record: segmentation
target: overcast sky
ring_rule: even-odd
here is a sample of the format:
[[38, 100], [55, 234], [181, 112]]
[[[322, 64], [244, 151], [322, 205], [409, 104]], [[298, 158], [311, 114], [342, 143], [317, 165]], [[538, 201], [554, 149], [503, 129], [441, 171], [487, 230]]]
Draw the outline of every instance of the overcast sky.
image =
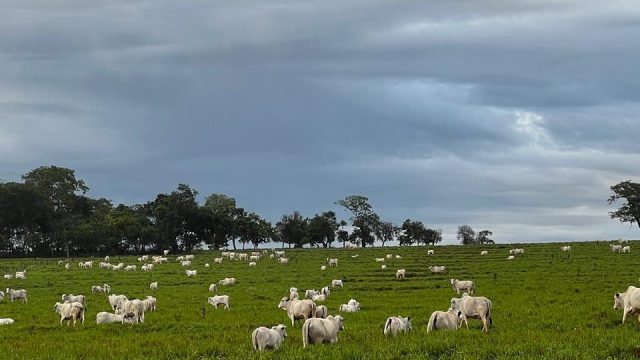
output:
[[0, 5], [0, 180], [16, 181], [27, 171], [45, 164], [72, 168], [91, 188], [89, 195], [127, 204], [145, 202], [186, 182], [203, 196], [221, 192], [236, 198], [239, 205], [275, 221], [282, 215], [299, 209], [306, 217], [329, 209], [347, 217], [333, 202], [350, 194], [365, 194], [382, 218], [399, 224], [408, 217], [444, 231], [446, 244], [455, 242], [456, 226], [467, 223], [477, 230], [491, 229], [497, 242], [566, 241], [640, 237], [638, 229], [608, 218], [610, 186], [624, 180], [640, 181], [640, 5], [635, 1], [377, 1], [373, 0], [271, 1], [75, 1], [4, 0]]

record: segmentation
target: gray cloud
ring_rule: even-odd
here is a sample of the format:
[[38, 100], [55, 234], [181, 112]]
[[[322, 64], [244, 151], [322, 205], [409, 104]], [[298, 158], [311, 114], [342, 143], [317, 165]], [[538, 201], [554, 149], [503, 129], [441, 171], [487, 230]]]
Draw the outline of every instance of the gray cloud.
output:
[[307, 215], [330, 209], [336, 199], [355, 193], [367, 195], [383, 217], [399, 223], [409, 216], [443, 229], [449, 242], [458, 223], [494, 230], [498, 241], [551, 241], [640, 236], [638, 231], [607, 218], [609, 186], [621, 180], [638, 179], [640, 120], [637, 115], [640, 71], [634, 61], [639, 57], [640, 6], [632, 2], [541, 2], [465, 1], [399, 4], [393, 1], [278, 1], [199, 2], [187, 6], [170, 1], [136, 2], [125, 1], [65, 2], [9, 1], [0, 6], [0, 179], [11, 180], [40, 165], [55, 164], [73, 168], [90, 184], [92, 194], [127, 203], [144, 202], [184, 181], [205, 195], [217, 191], [235, 196], [240, 204], [276, 221], [282, 214], [298, 209]]

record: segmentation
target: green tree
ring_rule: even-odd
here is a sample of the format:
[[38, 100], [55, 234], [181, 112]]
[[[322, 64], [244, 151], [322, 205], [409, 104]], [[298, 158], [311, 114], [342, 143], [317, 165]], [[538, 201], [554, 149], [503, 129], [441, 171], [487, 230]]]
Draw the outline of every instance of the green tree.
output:
[[615, 211], [608, 213], [612, 219], [618, 219], [623, 222], [635, 223], [640, 229], [640, 184], [638, 183], [631, 182], [631, 180], [627, 180], [610, 187], [613, 194], [609, 197], [608, 202], [610, 205], [615, 203], [619, 200], [624, 199], [625, 203]]
[[395, 240], [398, 236], [400, 232], [400, 228], [394, 224], [390, 222], [383, 222], [385, 221], [379, 223], [375, 230], [375, 234], [378, 240], [381, 241], [383, 248], [386, 242]]
[[320, 215], [316, 214], [312, 219], [308, 219], [307, 232], [307, 242], [311, 245], [317, 246], [321, 245], [325, 248], [329, 247], [335, 241], [338, 230], [340, 226], [336, 218], [336, 214], [331, 211], [324, 212]]
[[458, 228], [457, 234], [457, 238], [461, 243], [463, 245], [472, 245], [476, 243], [475, 234], [474, 230], [470, 226], [465, 224], [466, 225], [460, 225]]
[[424, 241], [425, 245], [434, 245], [441, 242], [442, 240], [442, 230], [440, 229], [433, 229], [427, 228], [425, 231], [425, 236]]
[[477, 244], [494, 244], [494, 241], [489, 237], [493, 234], [491, 231], [487, 230], [483, 230], [483, 231], [478, 232], [475, 242]]
[[296, 210], [293, 214], [287, 215], [283, 215], [280, 221], [276, 224], [275, 229], [278, 238], [282, 243], [283, 249], [285, 244], [285, 243], [301, 249], [305, 243], [305, 238], [307, 222]]
[[373, 246], [375, 240], [374, 231], [380, 222], [379, 216], [373, 211], [368, 198], [360, 195], [352, 195], [336, 202], [336, 204], [342, 206], [353, 215], [349, 218], [352, 222], [353, 230], [349, 237], [351, 241], [364, 247], [367, 245]]
[[197, 192], [185, 184], [179, 184], [177, 190], [169, 194], [159, 194], [151, 205], [153, 209], [153, 216], [155, 219], [155, 225], [159, 238], [159, 248], [169, 247], [174, 254], [183, 251], [190, 252], [200, 241], [195, 235], [198, 207], [196, 200]]
[[425, 242], [426, 233], [426, 229], [423, 223], [419, 221], [413, 221], [407, 218], [403, 223], [400, 229], [401, 233], [399, 240], [400, 245], [404, 245], [407, 246], [415, 244], [420, 244]]
[[223, 194], [210, 194], [205, 200], [204, 208], [208, 210], [212, 213], [213, 217], [212, 221], [213, 225], [213, 235], [209, 240], [210, 244], [216, 249], [225, 248], [231, 240], [234, 250], [236, 250], [235, 236], [237, 225], [236, 220], [244, 214], [244, 210], [237, 208], [235, 199]]

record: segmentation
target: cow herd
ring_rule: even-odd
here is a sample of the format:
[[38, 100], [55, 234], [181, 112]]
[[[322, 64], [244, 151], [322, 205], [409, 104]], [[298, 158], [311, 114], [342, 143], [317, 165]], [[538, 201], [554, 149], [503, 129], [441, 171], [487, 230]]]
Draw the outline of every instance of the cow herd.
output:
[[[302, 322], [302, 344], [304, 348], [311, 344], [334, 343], [338, 342], [338, 333], [344, 329], [345, 318], [340, 315], [332, 315], [326, 306], [319, 304], [326, 301], [335, 287], [344, 287], [344, 280], [335, 278], [329, 285], [321, 287], [319, 291], [308, 289], [304, 292], [304, 298], [300, 297], [298, 288], [290, 287], [287, 296], [281, 298], [276, 308], [284, 310], [293, 328], [298, 320]], [[427, 332], [438, 330], [456, 330], [464, 325], [468, 328], [468, 318], [481, 320], [483, 332], [488, 332], [492, 321], [492, 301], [482, 296], [475, 296], [477, 289], [474, 281], [451, 278], [449, 282], [454, 292], [461, 297], [452, 298], [446, 311], [434, 311], [429, 318], [427, 324]], [[124, 295], [111, 294], [111, 288], [107, 283], [91, 286], [91, 293], [106, 293], [112, 312], [103, 311], [96, 314], [96, 324], [118, 323], [125, 324], [145, 323], [145, 312], [156, 311], [157, 299], [151, 295], [141, 299], [130, 299]], [[84, 295], [63, 294], [53, 307], [54, 312], [60, 316], [59, 322], [76, 325], [76, 321], [84, 324], [87, 301]], [[257, 351], [280, 348], [287, 336], [287, 328], [283, 323], [270, 327], [258, 327], [251, 334], [252, 348]], [[614, 309], [623, 309], [623, 324], [628, 315], [637, 315], [640, 321], [640, 289], [630, 285], [626, 291], [614, 294]], [[252, 268], [265, 255], [281, 264], [287, 264], [289, 260], [283, 251], [241, 253], [225, 252], [221, 256], [213, 259], [213, 264], [221, 264], [225, 258], [232, 260], [245, 260]], [[383, 322], [383, 336], [394, 336], [412, 330], [411, 317], [390, 316]], [[27, 303], [27, 290], [7, 288], [6, 293], [0, 292], [0, 302], [6, 297], [13, 302], [17, 300]], [[207, 298], [207, 303], [215, 308], [230, 309], [230, 296], [217, 294]], [[361, 311], [361, 305], [356, 299], [352, 299], [338, 307], [340, 313], [352, 313]], [[136, 271], [136, 265], [110, 264], [107, 256], [104, 262], [99, 263], [101, 268], [113, 270]], [[141, 270], [152, 271], [155, 265], [169, 262], [166, 251], [163, 256], [152, 256], [153, 263], [143, 264]], [[236, 278], [228, 277], [209, 285], [208, 290], [215, 293], [218, 289], [218, 285], [227, 286], [236, 285]], [[183, 267], [192, 268], [193, 254], [175, 258]], [[5, 279], [26, 279], [27, 270], [22, 270], [12, 274], [3, 275]], [[610, 250], [617, 253], [629, 253], [631, 247], [611, 244]], [[321, 270], [338, 266], [338, 258], [326, 258], [325, 265], [321, 265]], [[442, 274], [449, 271], [445, 266], [431, 266], [427, 269], [434, 274]], [[510, 250], [508, 260], [524, 254], [524, 249], [516, 248]], [[386, 257], [374, 258], [375, 262], [382, 264], [382, 269], [386, 269], [386, 260], [394, 258], [390, 253]], [[404, 279], [407, 274], [407, 269], [398, 269], [395, 274], [396, 279]], [[93, 261], [79, 262], [79, 269], [89, 269], [93, 267]], [[0, 325], [10, 325], [14, 323], [14, 319], [0, 318]], [[189, 277], [195, 277], [199, 273], [194, 269], [186, 269], [185, 274]], [[150, 283], [149, 290], [158, 290], [158, 281]], [[559, 249], [563, 252], [571, 252], [571, 246], [563, 246]], [[137, 260], [143, 262], [148, 261], [149, 257], [145, 255]], [[428, 250], [427, 256], [435, 255], [435, 250]], [[487, 255], [489, 251], [483, 250], [479, 255]], [[401, 255], [396, 255], [395, 259], [401, 259]], [[64, 268], [69, 269], [68, 261]]]

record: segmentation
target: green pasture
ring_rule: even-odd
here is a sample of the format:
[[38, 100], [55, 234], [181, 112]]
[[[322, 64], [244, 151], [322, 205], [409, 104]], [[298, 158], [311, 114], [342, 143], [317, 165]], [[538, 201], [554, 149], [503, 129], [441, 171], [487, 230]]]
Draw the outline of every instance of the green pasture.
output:
[[[640, 357], [640, 323], [632, 316], [622, 325], [622, 313], [613, 309], [613, 294], [639, 282], [640, 243], [631, 242], [632, 254], [611, 253], [607, 242], [572, 243], [571, 253], [560, 253], [560, 244], [519, 245], [526, 253], [512, 261], [506, 260], [511, 245], [472, 247], [453, 246], [376, 248], [351, 250], [339, 249], [286, 250], [290, 264], [282, 265], [267, 256], [258, 261], [257, 268], [249, 267], [245, 261], [224, 260], [222, 265], [212, 263], [221, 252], [198, 252], [190, 269], [198, 269], [197, 277], [187, 278], [175, 255], [169, 255], [171, 263], [158, 265], [151, 273], [114, 271], [99, 268], [96, 257], [93, 269], [79, 269], [78, 262], [88, 258], [72, 259], [69, 271], [55, 259], [0, 259], [0, 275], [26, 269], [27, 280], [0, 279], [0, 288], [28, 289], [29, 302], [25, 304], [4, 299], [0, 304], [0, 318], [13, 318], [17, 323], [0, 327], [0, 354], [10, 359], [249, 359], [254, 358], [279, 359], [618, 359]], [[336, 345], [318, 345], [302, 349], [301, 322], [292, 327], [284, 311], [276, 307], [290, 287], [321, 289], [334, 279], [344, 279], [344, 288], [334, 289], [325, 304], [334, 315], [340, 305], [355, 297], [362, 305], [361, 313], [343, 314], [345, 327]], [[488, 334], [482, 334], [480, 320], [470, 320], [470, 329], [426, 334], [426, 324], [431, 312], [448, 308], [454, 293], [449, 284], [450, 277], [475, 281], [478, 295], [486, 296], [493, 301], [493, 326]], [[158, 300], [158, 311], [146, 314], [146, 323], [137, 325], [95, 325], [96, 312], [111, 310], [105, 294], [91, 294], [91, 285], [111, 284], [112, 292], [138, 298], [153, 294]], [[84, 294], [88, 299], [85, 325], [61, 326], [52, 306], [63, 293]], [[287, 325], [288, 336], [280, 350], [256, 354], [251, 347], [250, 334], [257, 326], [271, 326], [280, 323]], [[219, 285], [217, 293], [230, 295], [231, 310], [215, 309], [207, 304], [208, 285], [225, 277], [236, 277], [237, 285], [227, 287]], [[386, 340], [381, 332], [386, 318], [393, 315], [412, 316], [413, 332]], [[373, 259], [387, 254], [401, 255], [402, 259], [387, 260], [385, 271]], [[327, 257], [338, 257], [339, 267], [319, 271]], [[426, 268], [431, 265], [446, 265], [449, 274], [433, 275]], [[112, 257], [110, 263], [138, 264], [135, 257]], [[395, 279], [394, 274], [399, 267], [408, 270], [406, 279]], [[158, 291], [148, 290], [151, 281], [159, 281]], [[479, 256], [480, 250], [489, 250], [489, 256]], [[427, 249], [435, 249], [435, 255], [427, 256]]]

